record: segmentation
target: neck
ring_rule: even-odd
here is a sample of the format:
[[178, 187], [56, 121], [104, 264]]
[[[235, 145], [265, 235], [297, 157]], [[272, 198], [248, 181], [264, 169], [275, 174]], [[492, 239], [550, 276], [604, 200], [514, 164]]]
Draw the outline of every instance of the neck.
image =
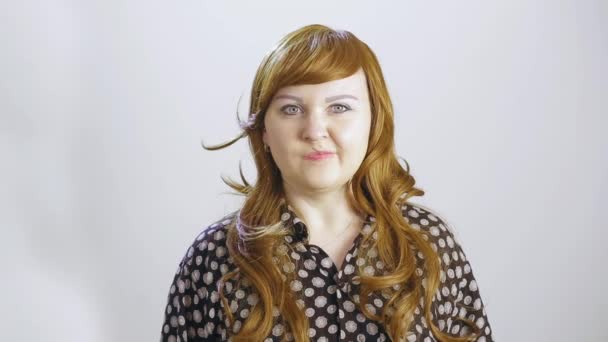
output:
[[346, 187], [338, 190], [319, 192], [304, 192], [285, 186], [285, 196], [287, 201], [294, 211], [307, 227], [310, 236], [332, 236], [342, 232], [347, 224], [353, 220], [353, 224], [362, 218], [351, 205], [348, 200], [348, 193]]

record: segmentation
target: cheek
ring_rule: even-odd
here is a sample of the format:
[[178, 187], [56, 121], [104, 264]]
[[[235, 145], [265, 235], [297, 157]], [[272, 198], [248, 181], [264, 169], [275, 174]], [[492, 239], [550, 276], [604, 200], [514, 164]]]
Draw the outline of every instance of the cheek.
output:
[[267, 125], [265, 134], [267, 143], [276, 149], [282, 145], [287, 139], [284, 127], [274, 124], [272, 124], [268, 126]]
[[293, 154], [290, 150], [293, 146], [294, 139], [289, 130], [273, 127], [273, 130], [268, 130], [266, 134], [267, 142], [270, 147], [272, 155], [275, 161], [279, 167], [285, 166], [287, 162]]
[[354, 120], [352, 121], [344, 122], [335, 132], [335, 138], [340, 146], [345, 149], [365, 149], [367, 146], [370, 128], [370, 120]]

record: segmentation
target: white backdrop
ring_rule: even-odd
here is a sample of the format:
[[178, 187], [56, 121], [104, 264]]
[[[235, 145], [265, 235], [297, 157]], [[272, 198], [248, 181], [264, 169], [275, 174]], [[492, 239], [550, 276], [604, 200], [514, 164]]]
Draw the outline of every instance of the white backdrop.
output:
[[199, 142], [219, 143], [239, 133], [235, 118], [238, 96], [248, 93], [253, 75], [263, 55], [286, 33], [313, 22], [350, 30], [369, 44], [379, 57], [395, 105], [397, 151], [408, 161], [418, 186], [428, 193], [415, 201], [435, 210], [453, 226], [473, 267], [497, 341], [606, 341], [608, 321], [606, 287], [607, 234], [608, 140], [603, 133], [608, 127], [608, 1], [517, 1], [373, 2], [269, 1], [264, 2], [148, 1], [9, 1], [0, 3], [0, 93], [2, 172], [0, 260], [2, 268], [1, 341], [157, 341], [167, 294], [176, 266], [198, 231], [241, 203], [218, 178], [223, 174], [236, 178], [240, 159], [251, 181], [256, 177], [245, 140], [222, 152], [204, 152]]

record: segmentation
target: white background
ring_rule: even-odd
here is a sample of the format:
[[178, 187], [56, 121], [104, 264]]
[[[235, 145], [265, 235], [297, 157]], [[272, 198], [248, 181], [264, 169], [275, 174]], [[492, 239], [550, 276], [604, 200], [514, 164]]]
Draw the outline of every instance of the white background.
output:
[[[313, 22], [350, 30], [372, 47], [381, 62], [395, 107], [397, 152], [409, 162], [413, 176], [427, 195], [415, 201], [433, 209], [451, 224], [472, 263], [496, 341], [608, 341], [607, 249], [608, 129], [608, 1], [456, 1], [432, 2], [272, 1], [267, 2], [149, 1], [9, 1], [0, 4], [0, 93], [2, 178], [0, 258], [2, 299], [0, 341], [156, 341], [159, 337], [168, 289], [178, 262], [198, 232], [242, 203], [220, 180], [221, 173], [237, 179], [240, 159], [251, 181], [256, 177], [245, 139], [222, 152], [206, 152], [199, 142], [220, 143], [239, 134], [235, 116], [239, 96], [248, 95], [253, 75], [263, 55], [286, 33]], [[248, 102], [241, 102], [243, 116]]]

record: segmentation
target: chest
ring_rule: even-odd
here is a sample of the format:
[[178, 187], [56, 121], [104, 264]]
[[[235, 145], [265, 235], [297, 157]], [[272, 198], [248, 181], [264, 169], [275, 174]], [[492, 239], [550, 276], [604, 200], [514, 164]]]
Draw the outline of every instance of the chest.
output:
[[315, 239], [310, 239], [309, 242], [310, 245], [314, 245], [322, 249], [330, 258], [339, 271], [342, 267], [343, 263], [345, 262], [345, 258], [348, 253], [352, 248], [355, 240], [359, 232], [357, 231], [353, 231], [343, 236], [332, 239], [323, 239], [322, 237]]
[[[377, 322], [365, 317], [358, 306], [359, 288], [353, 281], [355, 266], [356, 253], [352, 252], [357, 234], [333, 242], [309, 239], [307, 245], [300, 243], [295, 245], [295, 252], [291, 255], [296, 261], [296, 278], [290, 284], [290, 289], [296, 293], [300, 300], [306, 316], [309, 320], [309, 335], [316, 340], [335, 341], [391, 341], [383, 326]], [[249, 289], [237, 291], [230, 305], [236, 312], [237, 320], [246, 317], [252, 309]], [[366, 308], [373, 314], [380, 315], [385, 304], [385, 298], [376, 293], [371, 293]], [[265, 341], [281, 341], [285, 323], [278, 312], [271, 331]], [[421, 341], [431, 333], [421, 327], [408, 332], [411, 338]], [[229, 336], [235, 330], [224, 323], [220, 329], [225, 329]], [[240, 326], [242, 321], [234, 325]], [[429, 341], [435, 341], [432, 337]]]

